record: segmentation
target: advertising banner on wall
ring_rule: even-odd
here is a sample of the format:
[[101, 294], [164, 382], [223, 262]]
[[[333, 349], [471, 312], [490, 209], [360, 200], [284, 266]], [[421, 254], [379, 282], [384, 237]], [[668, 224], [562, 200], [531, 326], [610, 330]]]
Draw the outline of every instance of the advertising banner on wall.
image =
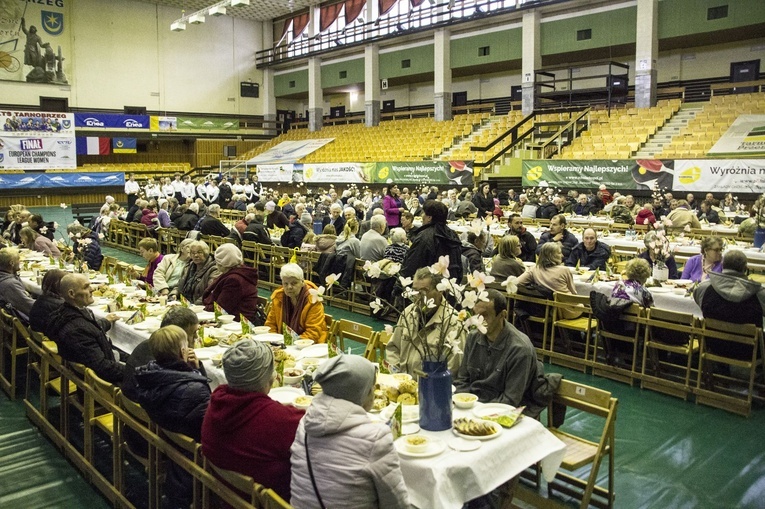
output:
[[327, 138], [323, 139], [316, 139], [289, 141], [282, 142], [249, 160], [248, 163], [260, 165], [263, 164], [284, 164], [293, 163], [317, 150], [328, 143], [332, 142], [335, 138]]
[[709, 151], [708, 154], [713, 155], [734, 155], [742, 157], [765, 154], [765, 115], [740, 115]]
[[258, 182], [291, 182], [293, 179], [294, 164], [277, 164], [273, 165], [265, 164], [259, 164], [257, 167]]
[[29, 112], [12, 111], [0, 111], [0, 124], [3, 128], [0, 132], [0, 169], [56, 169], [60, 168], [71, 169], [76, 168], [76, 150], [74, 134], [74, 114], [65, 113]]
[[523, 160], [522, 186], [527, 187], [555, 187], [579, 189], [596, 189], [603, 183], [608, 189], [631, 190], [650, 190], [656, 187], [671, 189], [674, 173], [673, 160]]
[[150, 127], [150, 117], [147, 115], [132, 115], [116, 114], [94, 113], [75, 113], [75, 127], [80, 128], [98, 128], [121, 129], [144, 129], [148, 130]]
[[323, 163], [319, 164], [307, 164], [297, 165], [302, 167], [302, 181], [309, 183], [339, 183], [343, 184], [358, 183], [364, 183], [368, 182], [368, 176], [374, 167], [374, 163]]
[[114, 172], [105, 172], [103, 173], [45, 173], [23, 174], [4, 174], [0, 175], [0, 189], [56, 188], [65, 187], [123, 186], [125, 181], [124, 177], [124, 173]]
[[153, 131], [163, 131], [161, 132], [176, 131], [177, 129], [177, 117], [170, 117], [150, 116], [150, 130]]
[[759, 159], [739, 159], [737, 160], [675, 160], [674, 190], [691, 192], [698, 191], [707, 191], [739, 193], [765, 193], [765, 160]]
[[32, 83], [67, 84], [69, 79], [72, 60], [70, 26], [70, 0], [21, 1], [3, 0], [0, 4], [0, 80], [7, 80]]
[[420, 162], [379, 162], [369, 169], [368, 182], [375, 183], [393, 183], [414, 185], [419, 184], [426, 185], [456, 185], [461, 186], [465, 185], [473, 187], [473, 173], [472, 162], [460, 161], [438, 162], [422, 161]]
[[176, 117], [177, 121], [177, 128], [179, 131], [188, 130], [239, 130], [239, 123], [238, 119], [203, 118], [200, 117]]

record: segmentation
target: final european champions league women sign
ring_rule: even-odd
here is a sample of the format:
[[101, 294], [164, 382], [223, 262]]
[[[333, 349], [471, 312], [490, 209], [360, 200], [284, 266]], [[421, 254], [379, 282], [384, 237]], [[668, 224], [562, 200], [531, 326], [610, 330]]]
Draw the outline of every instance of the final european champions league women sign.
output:
[[9, 111], [0, 111], [0, 169], [34, 169], [38, 170], [57, 169], [76, 169], [76, 149], [74, 133], [74, 114], [68, 113]]

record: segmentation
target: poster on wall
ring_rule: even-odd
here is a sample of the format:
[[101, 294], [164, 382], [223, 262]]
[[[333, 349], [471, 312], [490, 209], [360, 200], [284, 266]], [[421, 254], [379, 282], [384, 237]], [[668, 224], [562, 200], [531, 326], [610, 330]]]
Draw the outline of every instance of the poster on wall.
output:
[[263, 164], [259, 164], [257, 167], [258, 182], [291, 182], [293, 179], [293, 170], [295, 165], [291, 164], [279, 164], [275, 165]]
[[176, 131], [178, 127], [177, 121], [177, 117], [170, 117], [150, 116], [150, 130], [153, 131], [164, 131], [162, 132]]
[[71, 71], [72, 58], [69, 29], [69, 3], [73, 0], [50, 0], [40, 1], [0, 0], [0, 80], [7, 80], [32, 83], [68, 84]]
[[721, 160], [675, 160], [674, 190], [689, 192], [700, 191], [704, 192], [713, 190], [718, 193], [765, 193], [765, 160], [757, 159], [741, 160]]
[[307, 183], [365, 183], [369, 182], [368, 176], [374, 167], [374, 163], [329, 163], [313, 164], [307, 163], [302, 165], [302, 171], [303, 181]]
[[671, 189], [675, 172], [673, 160], [648, 159], [650, 160], [531, 160], [523, 161], [522, 186], [527, 187], [559, 187], [569, 189], [596, 189], [603, 183], [608, 189], [625, 190], [651, 190], [655, 188]]
[[765, 115], [740, 115], [707, 153], [715, 156], [725, 155], [749, 156], [765, 154]]
[[0, 160], [0, 169], [76, 169], [76, 147], [74, 133], [74, 116], [68, 113], [28, 112], [12, 111], [0, 111]]

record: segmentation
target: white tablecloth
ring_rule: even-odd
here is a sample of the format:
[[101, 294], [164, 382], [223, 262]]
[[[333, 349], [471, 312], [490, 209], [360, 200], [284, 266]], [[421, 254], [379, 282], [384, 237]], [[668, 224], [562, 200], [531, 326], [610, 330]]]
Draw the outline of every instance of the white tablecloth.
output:
[[[464, 503], [490, 492], [537, 462], [541, 462], [543, 473], [548, 481], [552, 480], [559, 467], [565, 453], [565, 444], [549, 432], [539, 421], [525, 417], [511, 429], [503, 429], [501, 435], [494, 439], [483, 441], [481, 447], [475, 451], [459, 452], [448, 447], [439, 455], [427, 458], [400, 457], [401, 468], [412, 504], [419, 508], [461, 508]], [[421, 434], [438, 438], [446, 443], [455, 436], [451, 430], [436, 432], [421, 430]], [[462, 410], [454, 408], [453, 418], [472, 416], [471, 410]]]
[[[654, 307], [685, 313], [690, 313], [698, 317], [702, 317], [701, 310], [691, 296], [679, 295], [668, 289], [658, 290], [649, 288], [654, 298]], [[582, 281], [575, 278], [575, 284], [578, 295], [588, 296], [593, 289], [610, 297], [615, 282], [601, 282], [594, 284]]]

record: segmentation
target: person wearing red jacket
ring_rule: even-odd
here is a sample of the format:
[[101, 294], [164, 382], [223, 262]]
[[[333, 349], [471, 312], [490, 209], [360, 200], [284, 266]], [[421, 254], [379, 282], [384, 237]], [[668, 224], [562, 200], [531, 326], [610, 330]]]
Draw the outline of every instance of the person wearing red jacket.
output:
[[258, 291], [257, 287], [258, 281], [258, 271], [243, 264], [243, 256], [241, 251], [235, 244], [227, 243], [217, 248], [214, 254], [215, 262], [220, 274], [207, 288], [204, 292], [202, 301], [207, 311], [213, 311], [213, 303], [217, 303], [224, 311], [235, 316], [235, 320], [239, 321], [240, 313], [255, 324], [256, 319]]

